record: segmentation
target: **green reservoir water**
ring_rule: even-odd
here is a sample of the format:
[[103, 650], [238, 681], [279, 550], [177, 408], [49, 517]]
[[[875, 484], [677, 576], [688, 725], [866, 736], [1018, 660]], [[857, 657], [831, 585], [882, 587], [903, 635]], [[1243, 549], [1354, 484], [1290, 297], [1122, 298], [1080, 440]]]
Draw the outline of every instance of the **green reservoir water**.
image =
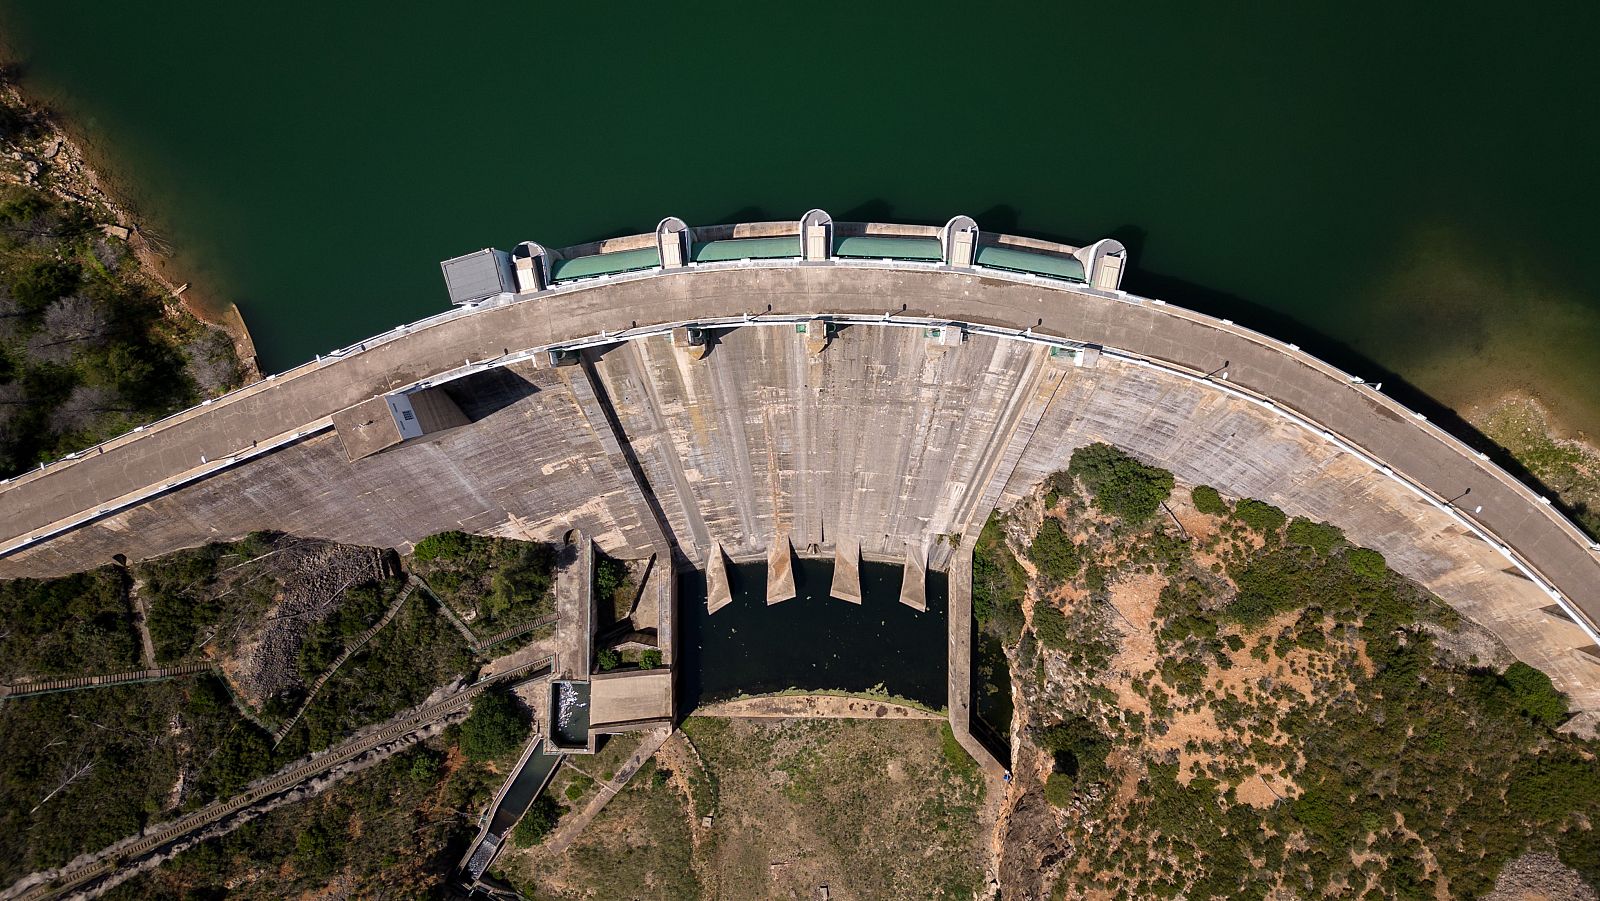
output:
[[96, 4], [17, 0], [0, 8], [4, 38], [28, 88], [60, 108], [108, 173], [177, 250], [174, 274], [242, 307], [268, 369], [278, 369], [446, 306], [437, 261], [465, 251], [532, 238], [555, 246], [649, 229], [667, 213], [694, 223], [793, 217], [816, 205], [844, 217], [936, 222], [967, 212], [986, 227], [1081, 242], [1114, 233], [1136, 253], [1125, 287], [1232, 317], [1346, 362], [1353, 356], [1454, 406], [1515, 387], [1540, 392], [1570, 423], [1600, 432], [1600, 298], [1600, 153], [1600, 4], [1322, 4], [622, 3], [510, 3], [468, 12], [449, 4]]

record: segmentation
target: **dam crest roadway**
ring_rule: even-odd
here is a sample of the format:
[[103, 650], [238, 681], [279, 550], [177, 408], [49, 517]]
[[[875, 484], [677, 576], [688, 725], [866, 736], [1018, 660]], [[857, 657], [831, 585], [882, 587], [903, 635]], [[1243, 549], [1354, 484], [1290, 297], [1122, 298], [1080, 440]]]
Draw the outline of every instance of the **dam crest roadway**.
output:
[[[802, 556], [897, 563], [949, 573], [949, 708], [955, 732], [968, 747], [971, 543], [991, 510], [1016, 504], [1083, 445], [1101, 440], [1228, 495], [1260, 498], [1292, 514], [1330, 522], [1496, 635], [1521, 659], [1547, 672], [1591, 728], [1600, 709], [1600, 548], [1538, 494], [1457, 439], [1356, 377], [1267, 335], [1119, 289], [1127, 251], [1110, 239], [1082, 248], [983, 231], [966, 216], [939, 227], [840, 222], [814, 210], [798, 221], [695, 227], [669, 217], [654, 232], [557, 250], [526, 242], [510, 253], [486, 249], [442, 264], [452, 309], [341, 350], [0, 484], [0, 578], [61, 576], [122, 554], [132, 561], [265, 529], [399, 549], [446, 529], [556, 542], [575, 525], [607, 553], [726, 573], [727, 564]], [[659, 637], [668, 670], [676, 658], [672, 578], [662, 578]]]

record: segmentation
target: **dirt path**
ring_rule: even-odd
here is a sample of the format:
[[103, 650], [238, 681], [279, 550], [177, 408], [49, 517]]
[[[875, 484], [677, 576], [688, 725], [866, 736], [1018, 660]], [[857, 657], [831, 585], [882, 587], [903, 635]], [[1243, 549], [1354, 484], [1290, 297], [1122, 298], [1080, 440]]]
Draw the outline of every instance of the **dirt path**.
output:
[[148, 626], [148, 604], [141, 594], [139, 583], [135, 580], [129, 590], [130, 599], [132, 603], [134, 624], [141, 642], [141, 666], [147, 669], [156, 668], [154, 645]]
[[787, 695], [781, 696], [747, 698], [715, 703], [696, 709], [693, 714], [701, 716], [736, 718], [822, 718], [943, 720], [942, 714], [888, 701], [863, 698], [827, 695]]
[[667, 740], [671, 733], [664, 728], [651, 732], [617, 772], [614, 779], [607, 781], [598, 780], [599, 790], [582, 811], [561, 821], [554, 832], [545, 843], [546, 852], [551, 855], [563, 854], [606, 805], [627, 783], [643, 764], [655, 754]]

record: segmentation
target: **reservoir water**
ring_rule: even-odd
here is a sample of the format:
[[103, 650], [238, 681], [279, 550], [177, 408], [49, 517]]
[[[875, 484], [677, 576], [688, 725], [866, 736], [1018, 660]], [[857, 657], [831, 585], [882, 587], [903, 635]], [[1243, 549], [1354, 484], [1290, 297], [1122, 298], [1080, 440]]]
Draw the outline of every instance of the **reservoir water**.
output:
[[0, 8], [0, 32], [27, 88], [58, 106], [105, 170], [175, 248], [174, 275], [240, 304], [271, 370], [443, 308], [438, 259], [531, 238], [554, 246], [649, 229], [667, 213], [698, 223], [793, 217], [816, 205], [842, 218], [936, 222], [966, 212], [988, 227], [1078, 242], [1114, 233], [1134, 249], [1128, 288], [1234, 318], [1343, 361], [1355, 354], [1369, 379], [1395, 374], [1452, 406], [1516, 388], [1538, 391], [1571, 423], [1599, 432], [1600, 294], [1600, 180], [1589, 174], [1600, 145], [1600, 5], [1538, 0], [1514, 9], [1481, 0], [1452, 4], [1047, 4], [992, 6], [936, 0], [914, 4], [506, 3], [468, 15], [449, 5], [257, 4], [82, 4], [21, 0]]
[[765, 602], [766, 563], [749, 563], [728, 567], [734, 602], [708, 615], [704, 571], [686, 571], [679, 574], [679, 711], [689, 711], [699, 704], [746, 694], [758, 694], [791, 689], [864, 691], [874, 688], [937, 708], [947, 704], [948, 641], [946, 612], [948, 583], [944, 573], [928, 571], [926, 611], [921, 612], [899, 602], [902, 572], [899, 566], [864, 561], [860, 569], [863, 603], [857, 604], [829, 597], [833, 566], [832, 560], [798, 559], [794, 567], [798, 597], [769, 607]]

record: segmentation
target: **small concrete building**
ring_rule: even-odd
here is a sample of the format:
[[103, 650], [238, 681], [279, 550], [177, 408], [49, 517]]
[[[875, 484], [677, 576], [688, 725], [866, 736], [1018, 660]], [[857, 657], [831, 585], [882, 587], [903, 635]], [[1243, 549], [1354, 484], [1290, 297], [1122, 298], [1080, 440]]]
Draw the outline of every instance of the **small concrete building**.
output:
[[426, 388], [415, 392], [382, 395], [334, 414], [333, 423], [349, 461], [354, 462], [410, 440], [468, 424], [468, 420], [452, 398], [440, 388]]
[[485, 249], [443, 261], [441, 266], [451, 303], [457, 305], [475, 303], [506, 293], [514, 293], [518, 290], [516, 272], [511, 254], [497, 249]]

